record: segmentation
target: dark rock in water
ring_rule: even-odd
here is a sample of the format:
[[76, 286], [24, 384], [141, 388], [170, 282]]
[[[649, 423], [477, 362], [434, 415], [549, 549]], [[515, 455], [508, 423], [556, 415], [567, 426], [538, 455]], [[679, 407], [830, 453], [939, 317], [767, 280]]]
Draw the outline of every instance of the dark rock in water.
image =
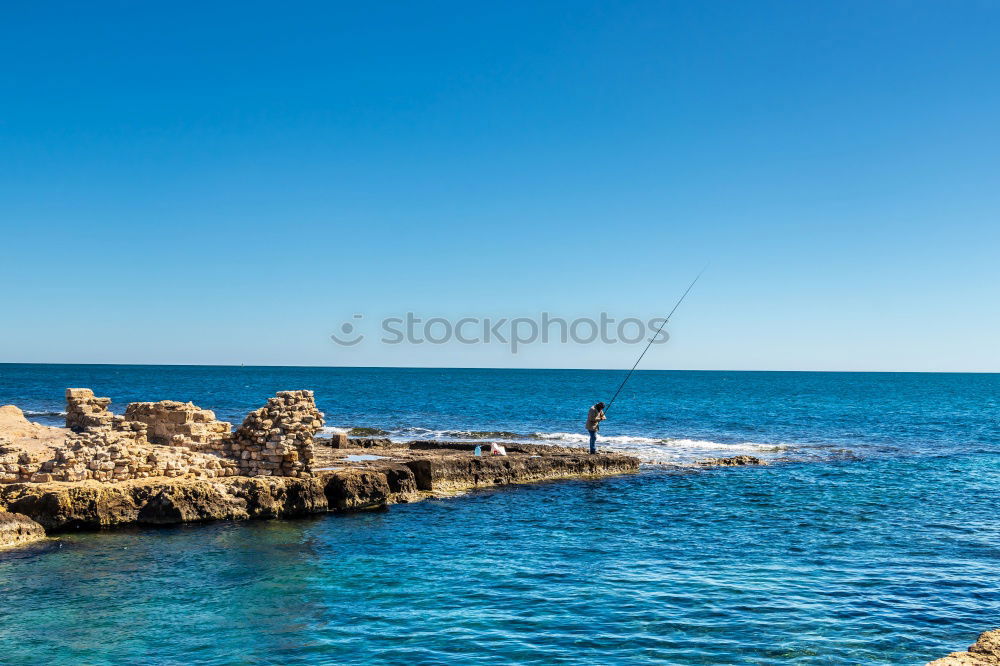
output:
[[767, 462], [754, 456], [746, 455], [740, 455], [736, 456], [723, 458], [711, 458], [698, 461], [696, 464], [706, 467], [727, 466], [762, 465], [767, 465]]
[[23, 545], [46, 538], [44, 528], [38, 523], [32, 520], [27, 516], [17, 513], [10, 513], [0, 510], [0, 548]]
[[480, 440], [487, 439], [512, 440], [530, 438], [537, 438], [537, 436], [521, 434], [508, 431], [466, 431], [454, 433], [453, 434], [460, 437], [464, 437], [475, 440]]
[[348, 445], [343, 448], [379, 448], [383, 449], [402, 448], [407, 448], [406, 443], [397, 443], [387, 438], [349, 438]]
[[1000, 666], [1000, 629], [987, 631], [980, 634], [976, 643], [970, 646], [966, 652], [954, 652], [942, 658], [929, 662], [926, 666]]
[[349, 437], [356, 438], [372, 438], [383, 437], [389, 434], [388, 432], [379, 428], [363, 427], [351, 427], [347, 433]]

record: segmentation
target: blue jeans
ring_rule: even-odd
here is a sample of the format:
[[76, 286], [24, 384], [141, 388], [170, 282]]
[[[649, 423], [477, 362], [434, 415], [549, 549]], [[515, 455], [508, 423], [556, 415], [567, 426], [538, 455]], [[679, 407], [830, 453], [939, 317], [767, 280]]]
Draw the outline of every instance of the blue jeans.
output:
[[597, 454], [596, 440], [597, 436], [597, 430], [588, 430], [590, 437], [590, 454]]

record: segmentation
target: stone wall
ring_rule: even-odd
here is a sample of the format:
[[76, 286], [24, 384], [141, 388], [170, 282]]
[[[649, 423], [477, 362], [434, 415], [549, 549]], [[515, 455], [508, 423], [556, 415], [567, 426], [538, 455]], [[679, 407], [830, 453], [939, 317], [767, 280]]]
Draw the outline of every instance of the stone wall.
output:
[[190, 402], [168, 401], [130, 403], [126, 409], [124, 417], [126, 421], [146, 423], [148, 440], [155, 444], [187, 447], [192, 450], [225, 453], [229, 448], [232, 430], [231, 424], [216, 420], [214, 412], [200, 408]]
[[157, 477], [170, 477], [189, 476], [197, 478], [211, 478], [237, 475], [238, 464], [232, 459], [194, 451], [181, 447], [141, 444], [113, 429], [71, 435], [65, 448], [57, 450], [55, 458], [42, 464], [38, 473], [31, 478], [32, 482], [90, 480], [110, 482]]
[[314, 436], [323, 426], [323, 414], [316, 408], [313, 391], [301, 390], [279, 392], [263, 407], [250, 413], [234, 434], [232, 442], [232, 455], [239, 460], [241, 474], [252, 476], [303, 476], [310, 472], [313, 456]]
[[0, 438], [0, 483], [13, 483], [30, 481], [33, 474], [37, 472], [44, 461], [38, 454], [33, 454], [13, 446], [4, 438]]
[[112, 400], [106, 397], [95, 397], [92, 389], [80, 388], [67, 388], [66, 393], [66, 427], [76, 432], [83, 432], [87, 430], [112, 426], [115, 416], [107, 410]]

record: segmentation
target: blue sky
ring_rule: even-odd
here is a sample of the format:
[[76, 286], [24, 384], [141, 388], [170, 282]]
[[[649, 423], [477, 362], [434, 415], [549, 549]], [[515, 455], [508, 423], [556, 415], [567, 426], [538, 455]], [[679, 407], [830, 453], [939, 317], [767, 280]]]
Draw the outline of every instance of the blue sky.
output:
[[[671, 324], [672, 341], [645, 357], [645, 368], [1000, 371], [1000, 86], [1000, 5], [990, 2], [790, 2], [440, 3], [29, 3], [5, 6], [0, 24], [0, 278], [5, 284], [0, 362], [62, 362], [549, 367], [630, 366], [640, 346], [535, 344], [513, 356], [503, 345], [382, 345], [375, 338], [377, 319], [411, 311], [425, 317], [496, 316], [654, 316], [666, 311], [703, 264], [712, 265]], [[369, 338], [353, 348], [337, 347], [327, 336], [355, 314], [363, 314]]]

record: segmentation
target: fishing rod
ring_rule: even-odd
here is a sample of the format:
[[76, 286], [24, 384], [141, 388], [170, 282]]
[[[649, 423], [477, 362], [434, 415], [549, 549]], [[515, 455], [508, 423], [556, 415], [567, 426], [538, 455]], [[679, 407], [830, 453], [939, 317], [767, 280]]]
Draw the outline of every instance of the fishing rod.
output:
[[662, 330], [706, 269], [702, 269], [699, 273], [689, 285], [668, 315], [663, 321], [658, 329], [621, 383], [610, 401], [603, 411], [606, 413], [614, 402], [644, 356]]

